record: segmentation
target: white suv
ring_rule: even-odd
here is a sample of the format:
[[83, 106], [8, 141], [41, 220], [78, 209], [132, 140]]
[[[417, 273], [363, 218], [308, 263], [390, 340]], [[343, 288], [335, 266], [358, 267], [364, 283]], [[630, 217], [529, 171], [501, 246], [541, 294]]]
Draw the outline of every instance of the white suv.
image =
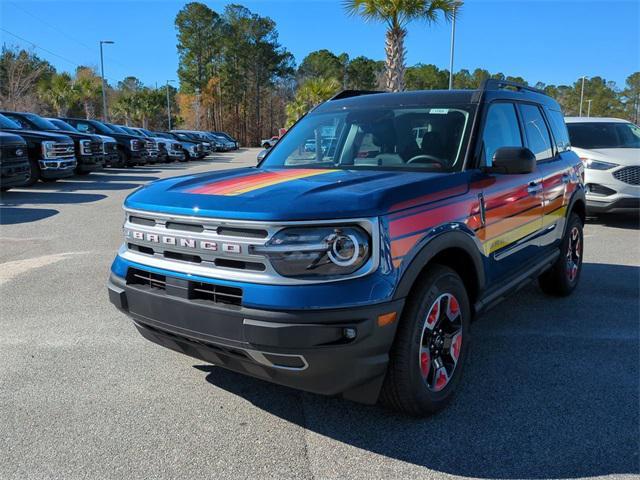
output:
[[565, 117], [572, 148], [579, 156], [585, 165], [585, 178], [587, 207], [588, 213], [621, 212], [640, 212], [640, 127], [625, 120], [612, 118], [576, 117]]

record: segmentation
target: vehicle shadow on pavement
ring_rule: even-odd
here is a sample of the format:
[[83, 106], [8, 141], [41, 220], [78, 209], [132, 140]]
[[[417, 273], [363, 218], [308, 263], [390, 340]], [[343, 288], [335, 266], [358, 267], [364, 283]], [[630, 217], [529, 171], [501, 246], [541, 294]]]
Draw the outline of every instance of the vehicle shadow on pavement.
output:
[[616, 228], [633, 229], [640, 230], [640, 214], [634, 214], [611, 214], [594, 217], [588, 217], [586, 224], [592, 224]]
[[53, 216], [59, 213], [59, 211], [54, 209], [22, 208], [18, 208], [4, 207], [0, 206], [0, 225], [12, 225], [33, 222], [45, 219]]
[[417, 419], [394, 413], [377, 406], [365, 406], [338, 399], [303, 393], [247, 377], [214, 366], [196, 365], [198, 369], [208, 372], [206, 380], [213, 385], [246, 399], [257, 407], [309, 430], [314, 444], [335, 440], [326, 451], [334, 452], [329, 461], [347, 469], [360, 454], [353, 447], [450, 474], [500, 479], [564, 477], [569, 478], [614, 474], [633, 474], [639, 471], [639, 371], [638, 360], [640, 267], [584, 263], [581, 284], [570, 298], [546, 297], [536, 285], [530, 285], [486, 314], [472, 326], [473, 341], [461, 389], [449, 408], [429, 418]]
[[4, 207], [9, 206], [14, 206], [24, 204], [66, 204], [89, 203], [104, 199], [107, 195], [97, 194], [60, 192], [28, 191], [11, 190], [13, 191], [3, 193], [0, 197], [0, 206]]
[[[94, 174], [84, 177], [74, 177], [73, 182], [88, 184], [92, 183], [111, 182], [145, 182], [157, 180], [161, 177], [146, 175], [131, 175], [125, 174], [111, 175], [107, 175], [105, 171], [98, 174]], [[113, 173], [119, 173], [118, 171]]]

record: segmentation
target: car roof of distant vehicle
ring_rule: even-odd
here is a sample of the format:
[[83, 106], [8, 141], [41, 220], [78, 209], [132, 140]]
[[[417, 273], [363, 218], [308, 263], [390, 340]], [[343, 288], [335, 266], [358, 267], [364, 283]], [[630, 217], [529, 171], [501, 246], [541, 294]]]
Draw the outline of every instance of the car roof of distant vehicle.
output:
[[565, 123], [632, 123], [627, 120], [618, 118], [610, 117], [565, 117]]

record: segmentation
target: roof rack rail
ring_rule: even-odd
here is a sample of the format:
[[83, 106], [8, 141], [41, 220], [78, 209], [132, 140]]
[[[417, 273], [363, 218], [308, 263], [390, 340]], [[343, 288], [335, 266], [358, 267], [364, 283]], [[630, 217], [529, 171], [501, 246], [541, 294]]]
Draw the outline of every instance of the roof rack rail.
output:
[[520, 83], [506, 80], [494, 79], [487, 79], [483, 81], [480, 90], [496, 90], [501, 89], [507, 87], [512, 87], [518, 91], [522, 91], [524, 90], [540, 94], [547, 95], [544, 91], [536, 88], [527, 86]]
[[335, 95], [328, 100], [330, 101], [342, 99], [365, 95], [383, 93], [385, 93], [381, 91], [359, 90], [346, 89], [340, 92]]

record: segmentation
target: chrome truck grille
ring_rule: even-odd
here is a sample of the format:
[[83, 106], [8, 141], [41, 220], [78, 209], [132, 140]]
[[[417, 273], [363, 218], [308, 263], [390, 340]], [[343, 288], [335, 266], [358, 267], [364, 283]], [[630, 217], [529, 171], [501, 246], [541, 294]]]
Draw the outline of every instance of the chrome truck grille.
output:
[[74, 143], [60, 143], [56, 142], [49, 151], [49, 155], [48, 159], [53, 159], [74, 157], [75, 153]]
[[106, 154], [110, 154], [118, 152], [117, 151], [117, 143], [115, 142], [104, 142], [102, 145], [103, 152], [102, 153]]
[[153, 152], [157, 153], [159, 150], [157, 143], [153, 141], [145, 141], [145, 147], [149, 152], [153, 153]]
[[366, 271], [349, 277], [361, 276], [376, 268], [379, 261], [379, 227], [376, 219], [350, 219], [330, 221], [290, 222], [255, 222], [178, 216], [131, 210], [126, 210], [124, 229], [124, 243], [119, 253], [121, 257], [141, 265], [210, 278], [268, 284], [300, 284], [319, 283], [323, 280], [304, 279], [285, 277], [278, 274], [265, 255], [254, 251], [255, 247], [264, 246], [274, 234], [283, 228], [295, 226], [318, 226], [323, 225], [357, 224], [369, 232], [372, 242], [373, 259]]

